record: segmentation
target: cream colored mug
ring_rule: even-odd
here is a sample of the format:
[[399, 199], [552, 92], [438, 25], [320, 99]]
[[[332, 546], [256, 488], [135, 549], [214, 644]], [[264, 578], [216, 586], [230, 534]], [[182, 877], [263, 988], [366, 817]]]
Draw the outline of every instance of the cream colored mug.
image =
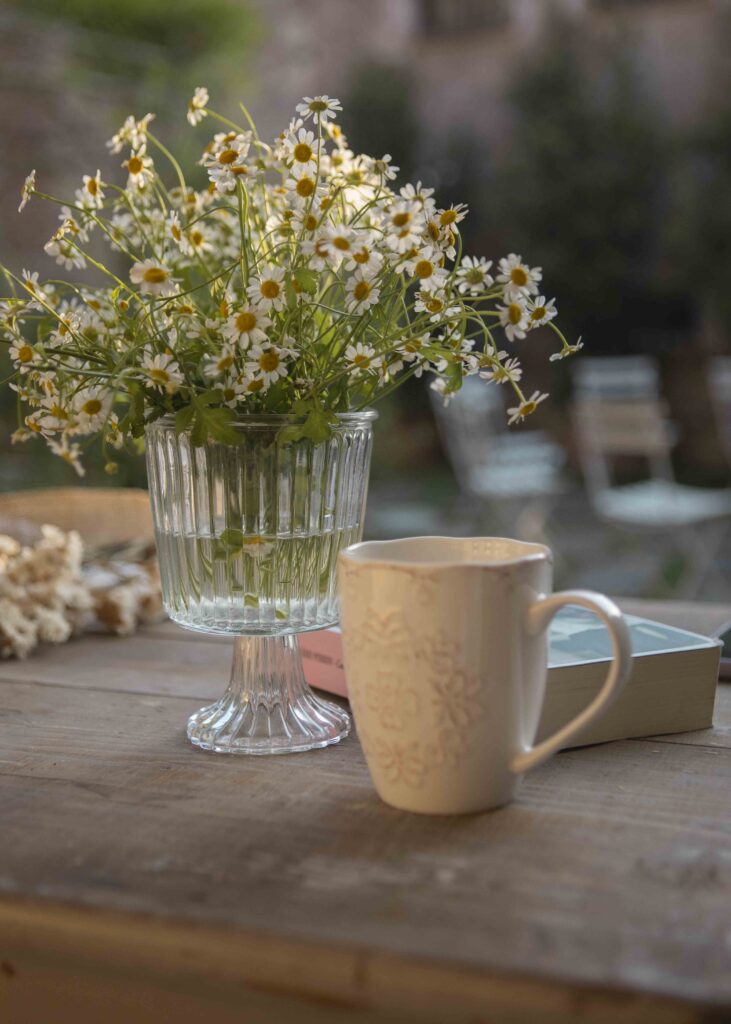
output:
[[[512, 800], [518, 778], [567, 744], [597, 718], [622, 689], [631, 665], [630, 635], [620, 610], [606, 597], [583, 589], [552, 594], [552, 556], [548, 547], [509, 539], [425, 537], [355, 544], [339, 554], [342, 637], [347, 684], [358, 733], [377, 792], [385, 802], [403, 810], [435, 814], [468, 813], [496, 808]], [[614, 656], [601, 691], [577, 717], [542, 742], [533, 746], [544, 697], [547, 674], [547, 628], [554, 614], [565, 605], [578, 605], [595, 613], [610, 631]]]

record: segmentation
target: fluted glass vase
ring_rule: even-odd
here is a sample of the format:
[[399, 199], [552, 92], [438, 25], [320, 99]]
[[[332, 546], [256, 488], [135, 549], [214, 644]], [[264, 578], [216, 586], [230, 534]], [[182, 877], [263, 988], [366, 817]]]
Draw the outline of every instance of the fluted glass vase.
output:
[[176, 433], [172, 417], [160, 418], [146, 430], [148, 475], [165, 607], [172, 619], [190, 630], [236, 636], [230, 683], [222, 698], [189, 718], [188, 735], [193, 744], [216, 752], [262, 754], [297, 752], [336, 743], [348, 734], [351, 722], [343, 708], [314, 694], [305, 683], [297, 637], [299, 632], [324, 628], [337, 622], [336, 566], [339, 550], [361, 539], [375, 412], [341, 414], [329, 440], [318, 444], [305, 440], [282, 444], [280, 430], [290, 422], [287, 416], [265, 415], [243, 417], [234, 424], [241, 437], [238, 445], [210, 441], [193, 447], [189, 432]]

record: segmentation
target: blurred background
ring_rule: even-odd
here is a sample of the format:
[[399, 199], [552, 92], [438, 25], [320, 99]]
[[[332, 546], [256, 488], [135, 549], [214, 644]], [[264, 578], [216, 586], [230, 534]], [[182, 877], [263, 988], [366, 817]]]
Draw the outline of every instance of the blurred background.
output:
[[[424, 381], [413, 381], [380, 410], [366, 534], [379, 537], [424, 533], [500, 533], [547, 540], [556, 550], [558, 584], [593, 586], [617, 594], [731, 599], [731, 313], [731, 4], [723, 0], [301, 0], [0, 0], [0, 262], [55, 276], [41, 248], [57, 225], [54, 210], [36, 200], [18, 217], [19, 185], [33, 166], [43, 191], [71, 196], [83, 173], [119, 171], [103, 145], [128, 113], [156, 112], [159, 133], [192, 163], [208, 130], [190, 131], [183, 113], [193, 86], [207, 84], [217, 109], [234, 113], [239, 98], [248, 103], [265, 138], [286, 126], [300, 97], [324, 92], [340, 97], [351, 148], [377, 155], [388, 152], [401, 168], [400, 183], [419, 179], [437, 188], [439, 202], [468, 202], [464, 252], [495, 259], [511, 251], [544, 268], [545, 294], [557, 297], [562, 328], [586, 346], [573, 361], [547, 363], [552, 337], [535, 334], [519, 349], [532, 387], [551, 391], [551, 398], [525, 426], [506, 433], [501, 389], [465, 390], [447, 409], [433, 402]], [[16, 415], [11, 393], [3, 388], [0, 409], [1, 489], [72, 483], [72, 471], [37, 445], [9, 446]], [[113, 480], [91, 467], [84, 484], [145, 484], [142, 459], [128, 459]]]

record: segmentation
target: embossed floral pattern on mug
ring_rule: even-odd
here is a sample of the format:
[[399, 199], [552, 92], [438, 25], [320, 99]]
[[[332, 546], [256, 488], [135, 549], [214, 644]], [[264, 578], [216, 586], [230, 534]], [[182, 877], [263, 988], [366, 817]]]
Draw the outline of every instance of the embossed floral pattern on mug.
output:
[[[420, 617], [403, 608], [378, 609], [370, 606], [361, 625], [348, 633], [347, 642], [353, 651], [368, 652], [367, 669], [358, 668], [349, 675], [349, 691], [361, 723], [359, 734], [364, 749], [391, 782], [399, 781], [413, 788], [419, 787], [429, 773], [444, 766], [455, 767], [474, 741], [475, 728], [486, 712], [476, 674], [467, 668], [460, 643], [444, 628], [426, 634], [418, 625]], [[437, 737], [430, 741], [404, 738], [413, 735], [414, 726], [424, 736]], [[368, 734], [389, 733], [372, 740]]]

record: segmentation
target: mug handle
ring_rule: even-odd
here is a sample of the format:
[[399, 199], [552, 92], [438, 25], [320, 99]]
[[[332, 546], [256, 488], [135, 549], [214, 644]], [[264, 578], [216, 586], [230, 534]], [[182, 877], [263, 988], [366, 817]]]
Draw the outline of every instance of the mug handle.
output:
[[531, 635], [536, 635], [546, 630], [551, 620], [562, 607], [569, 605], [583, 607], [597, 615], [608, 629], [612, 644], [613, 658], [601, 690], [587, 707], [572, 720], [551, 736], [532, 748], [517, 755], [511, 763], [512, 771], [518, 774], [525, 772], [539, 765], [598, 717], [605, 707], [611, 703], [621, 691], [629, 675], [632, 661], [631, 640], [626, 622], [617, 605], [605, 596], [587, 590], [572, 590], [541, 597], [532, 603], [527, 610], [527, 629]]

